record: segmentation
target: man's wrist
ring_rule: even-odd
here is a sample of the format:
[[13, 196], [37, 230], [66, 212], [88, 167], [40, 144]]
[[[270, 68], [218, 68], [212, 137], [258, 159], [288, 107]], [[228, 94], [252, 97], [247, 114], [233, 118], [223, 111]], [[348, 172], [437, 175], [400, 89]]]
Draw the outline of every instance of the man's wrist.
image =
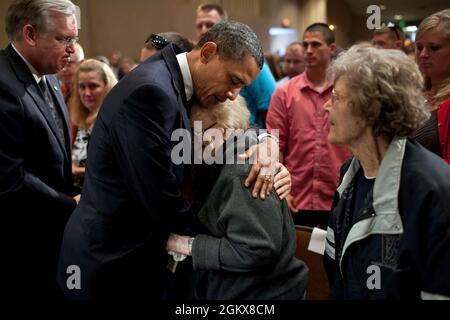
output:
[[192, 255], [192, 249], [193, 241], [196, 239], [193, 237], [189, 238], [187, 241], [188, 251], [188, 255]]

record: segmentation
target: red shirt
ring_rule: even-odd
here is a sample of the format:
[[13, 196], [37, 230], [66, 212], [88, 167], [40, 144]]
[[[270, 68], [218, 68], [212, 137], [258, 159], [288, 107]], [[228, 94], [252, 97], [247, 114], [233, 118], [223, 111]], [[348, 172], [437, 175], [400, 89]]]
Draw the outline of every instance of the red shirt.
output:
[[330, 211], [334, 193], [337, 187], [339, 178], [339, 169], [346, 158], [350, 156], [350, 152], [342, 148], [331, 145], [327, 140], [329, 129], [328, 115], [323, 108], [324, 104], [331, 98], [332, 84], [326, 86], [321, 94], [307, 78], [305, 72], [278, 87], [271, 99], [266, 121], [267, 128], [272, 132], [273, 128], [279, 130], [280, 151], [284, 158], [284, 163], [290, 172], [292, 180], [292, 188], [291, 193], [294, 199], [293, 205], [297, 210], [313, 210]]
[[438, 126], [438, 131], [442, 154], [443, 159], [450, 165], [450, 99], [443, 103], [438, 106], [437, 116]]

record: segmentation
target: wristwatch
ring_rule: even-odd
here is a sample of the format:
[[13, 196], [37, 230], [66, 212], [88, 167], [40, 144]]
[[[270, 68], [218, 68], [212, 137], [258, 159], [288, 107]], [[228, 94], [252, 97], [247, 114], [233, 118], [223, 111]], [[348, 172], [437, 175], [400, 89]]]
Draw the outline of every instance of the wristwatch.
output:
[[193, 242], [195, 239], [196, 238], [192, 237], [190, 238], [189, 238], [187, 243], [188, 247], [188, 254], [191, 255], [192, 255], [192, 246]]

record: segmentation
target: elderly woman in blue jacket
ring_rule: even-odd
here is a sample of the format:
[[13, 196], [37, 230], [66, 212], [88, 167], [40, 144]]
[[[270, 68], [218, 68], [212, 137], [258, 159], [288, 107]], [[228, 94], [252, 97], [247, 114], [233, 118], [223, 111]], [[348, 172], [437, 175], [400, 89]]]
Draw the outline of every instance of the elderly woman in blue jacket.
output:
[[241, 160], [236, 156], [257, 142], [255, 131], [248, 130], [250, 115], [243, 99], [239, 97], [236, 101], [228, 101], [212, 109], [203, 109], [197, 105], [192, 108], [191, 116], [195, 135], [202, 135], [203, 147], [198, 150], [202, 157], [203, 163], [195, 167], [194, 195], [195, 203], [192, 208], [197, 208], [197, 216], [205, 232], [193, 238], [173, 234], [169, 237], [166, 250], [191, 256], [194, 273], [191, 289], [190, 298], [214, 300], [221, 299], [303, 299], [308, 276], [308, 270], [304, 263], [294, 257], [296, 246], [296, 237], [295, 228], [286, 201], [281, 201], [273, 191], [265, 200], [252, 198], [251, 190], [242, 186], [251, 164]]
[[331, 101], [325, 107], [329, 114], [330, 128], [328, 139], [331, 143], [347, 147], [354, 155], [341, 167], [341, 181], [335, 196], [327, 236], [325, 255], [325, 264], [332, 289], [332, 299], [450, 299], [450, 168], [438, 157], [407, 137], [428, 118], [422, 93], [423, 79], [417, 66], [404, 53], [397, 50], [382, 50], [354, 46], [339, 56], [331, 65], [330, 72], [336, 79]]

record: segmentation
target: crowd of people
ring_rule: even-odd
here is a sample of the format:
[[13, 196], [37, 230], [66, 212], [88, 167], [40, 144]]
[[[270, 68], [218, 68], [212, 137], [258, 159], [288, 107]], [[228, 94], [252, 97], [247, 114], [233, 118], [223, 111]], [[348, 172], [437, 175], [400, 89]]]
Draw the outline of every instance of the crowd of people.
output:
[[[6, 15], [6, 30], [10, 43], [0, 54], [0, 206], [5, 217], [4, 248], [5, 291], [12, 298], [107, 300], [127, 299], [188, 300], [304, 300], [310, 272], [307, 264], [296, 257], [296, 225], [322, 228], [326, 233], [324, 263], [333, 299], [450, 299], [450, 148], [450, 8], [425, 17], [418, 28], [413, 58], [406, 52], [403, 30], [394, 24], [375, 30], [371, 44], [356, 44], [338, 54], [335, 34], [326, 23], [316, 22], [307, 27], [299, 40], [288, 45], [281, 64], [265, 53], [256, 33], [247, 25], [229, 19], [225, 10], [217, 4], [199, 5], [195, 23], [197, 39], [191, 41], [178, 32], [150, 33], [139, 52], [139, 64], [116, 51], [109, 57], [86, 57], [78, 40], [76, 8], [70, 0], [13, 0]], [[32, 287], [28, 276], [30, 264], [34, 274]], [[183, 161], [174, 161], [174, 153]]]

